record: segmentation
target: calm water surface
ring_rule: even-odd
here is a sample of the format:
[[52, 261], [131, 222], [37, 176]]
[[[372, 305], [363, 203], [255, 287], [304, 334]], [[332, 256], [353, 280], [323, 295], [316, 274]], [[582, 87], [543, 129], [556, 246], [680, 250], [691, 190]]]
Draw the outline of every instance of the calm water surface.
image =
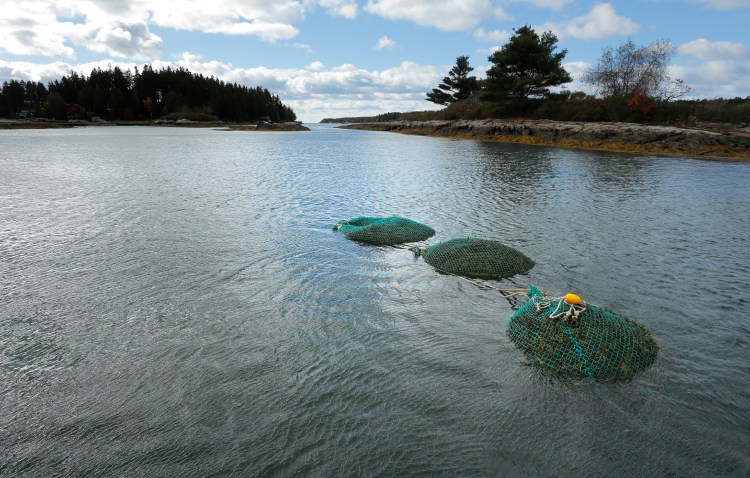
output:
[[[309, 133], [253, 133], [139, 127], [0, 132], [0, 475], [7, 476], [378, 476], [749, 476], [750, 470], [750, 164], [646, 157], [338, 130], [317, 126]], [[505, 334], [512, 307], [498, 293], [461, 278], [439, 274], [405, 249], [357, 245], [330, 230], [335, 222], [355, 215], [402, 215], [429, 224], [438, 231], [430, 242], [468, 236], [499, 240], [523, 251], [538, 263], [529, 275], [487, 285], [519, 288], [534, 284], [551, 293], [577, 292], [586, 300], [645, 324], [662, 348], [656, 365], [627, 385], [561, 381], [530, 366]]]

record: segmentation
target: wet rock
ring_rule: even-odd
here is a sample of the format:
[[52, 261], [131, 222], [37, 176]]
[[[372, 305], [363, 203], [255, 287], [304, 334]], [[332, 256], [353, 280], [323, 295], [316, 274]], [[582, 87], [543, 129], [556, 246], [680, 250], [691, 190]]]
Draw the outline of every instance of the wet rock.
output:
[[750, 135], [740, 128], [712, 131], [707, 129], [644, 125], [632, 123], [599, 123], [565, 122], [545, 120], [493, 120], [414, 121], [397, 121], [377, 123], [363, 123], [346, 126], [344, 128], [400, 132], [414, 134], [467, 137], [478, 139], [552, 145], [564, 143], [565, 146], [608, 150], [689, 155], [744, 158], [750, 159]]

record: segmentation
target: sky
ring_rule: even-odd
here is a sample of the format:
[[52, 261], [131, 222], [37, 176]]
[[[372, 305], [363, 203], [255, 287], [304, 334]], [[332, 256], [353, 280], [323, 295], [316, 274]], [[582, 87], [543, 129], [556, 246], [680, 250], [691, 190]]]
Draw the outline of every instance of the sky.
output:
[[601, 56], [603, 49], [631, 41], [643, 47], [657, 40], [670, 40], [675, 48], [669, 74], [691, 86], [690, 98], [750, 97], [750, 0], [638, 0], [611, 2], [572, 0], [83, 0], [0, 0], [0, 82], [14, 80], [53, 81], [73, 70], [88, 75], [94, 67], [131, 69], [150, 63], [154, 68], [183, 67], [194, 72], [253, 87], [262, 85], [294, 109], [300, 121], [316, 122], [326, 117], [369, 116], [392, 111], [417, 111], [440, 108], [425, 100], [425, 94], [440, 83], [460, 55], [467, 55], [477, 77], [482, 78], [490, 65], [487, 57], [506, 42], [516, 28], [529, 24], [539, 33], [551, 31], [559, 37], [558, 50], [567, 49], [563, 65], [575, 80], [565, 88], [590, 92], [578, 79]]

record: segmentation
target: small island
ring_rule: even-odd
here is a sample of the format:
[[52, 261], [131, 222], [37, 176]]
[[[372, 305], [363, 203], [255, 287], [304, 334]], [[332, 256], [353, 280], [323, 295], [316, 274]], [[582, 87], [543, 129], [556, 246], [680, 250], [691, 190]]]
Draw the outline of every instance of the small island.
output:
[[0, 95], [0, 119], [0, 129], [58, 128], [121, 125], [186, 127], [216, 127], [237, 131], [308, 131], [297, 119], [295, 112], [275, 95], [259, 85], [254, 88], [192, 73], [184, 68], [154, 70], [148, 64], [133, 72], [116, 67], [107, 69], [95, 68], [89, 76], [73, 72], [45, 85], [40, 82], [10, 80], [4, 83]]

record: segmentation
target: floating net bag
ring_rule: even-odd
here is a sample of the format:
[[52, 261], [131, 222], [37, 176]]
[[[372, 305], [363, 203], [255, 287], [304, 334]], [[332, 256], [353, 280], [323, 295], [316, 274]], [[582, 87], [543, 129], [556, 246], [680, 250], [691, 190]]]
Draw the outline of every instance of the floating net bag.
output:
[[537, 365], [548, 368], [563, 376], [592, 379], [598, 381], [629, 381], [638, 373], [644, 371], [656, 361], [659, 347], [643, 326], [605, 310], [582, 301], [575, 294], [568, 294], [562, 298], [550, 298], [543, 295], [537, 288], [532, 286], [528, 293], [529, 299], [510, 319], [507, 333], [511, 340]]
[[498, 280], [509, 278], [517, 274], [525, 274], [534, 266], [535, 262], [522, 253], [497, 241], [471, 238], [457, 238], [438, 243], [430, 246], [423, 250], [416, 248], [411, 248], [417, 256], [421, 255], [426, 262], [442, 272], [473, 278]]
[[358, 217], [348, 220], [341, 220], [332, 229], [344, 233], [346, 238], [355, 241], [376, 245], [393, 245], [424, 240], [434, 235], [436, 231], [428, 226], [406, 218], [395, 216], [382, 218], [374, 217]]

